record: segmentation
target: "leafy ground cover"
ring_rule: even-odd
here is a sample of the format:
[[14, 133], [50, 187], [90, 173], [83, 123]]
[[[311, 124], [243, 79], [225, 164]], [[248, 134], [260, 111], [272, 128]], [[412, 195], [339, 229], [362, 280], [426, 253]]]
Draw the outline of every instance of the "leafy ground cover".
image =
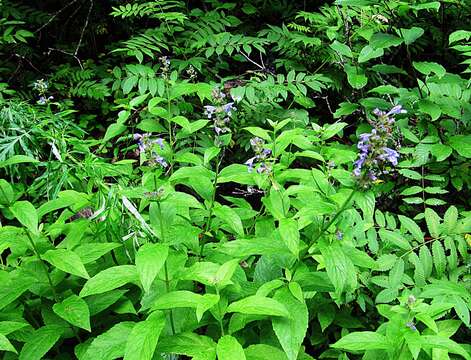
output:
[[85, 0], [56, 1], [0, 0], [0, 355], [1, 359], [158, 360], [264, 360], [355, 359], [422, 360], [471, 359], [471, 214], [470, 210], [471, 162], [471, 2], [464, 0], [395, 0], [277, 1]]

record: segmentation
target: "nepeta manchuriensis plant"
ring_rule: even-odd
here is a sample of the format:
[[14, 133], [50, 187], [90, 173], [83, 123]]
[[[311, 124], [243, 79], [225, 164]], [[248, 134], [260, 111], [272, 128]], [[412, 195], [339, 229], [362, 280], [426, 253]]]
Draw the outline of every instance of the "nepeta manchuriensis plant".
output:
[[361, 186], [367, 187], [367, 183], [377, 181], [383, 175], [389, 174], [398, 163], [400, 146], [397, 135], [394, 116], [398, 114], [406, 113], [401, 105], [397, 105], [387, 112], [376, 109], [373, 111], [377, 118], [369, 121], [372, 128], [371, 133], [364, 133], [359, 135], [359, 141], [356, 147], [360, 150], [359, 157], [354, 163], [354, 168], [353, 173], [358, 179]]

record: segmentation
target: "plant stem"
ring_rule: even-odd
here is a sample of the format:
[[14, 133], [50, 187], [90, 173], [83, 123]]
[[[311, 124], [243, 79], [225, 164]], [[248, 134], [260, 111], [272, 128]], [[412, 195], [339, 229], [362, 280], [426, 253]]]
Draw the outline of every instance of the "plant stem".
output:
[[[157, 203], [159, 214], [160, 231], [161, 235], [161, 239], [165, 244], [164, 226], [162, 218], [162, 214], [160, 200]], [[167, 263], [165, 260], [164, 267], [165, 285], [166, 289], [166, 293], [170, 292], [168, 268]], [[175, 335], [176, 331], [175, 330], [175, 325], [172, 308], [169, 311], [170, 318], [170, 322], [172, 333], [172, 335]]]
[[219, 290], [217, 286], [215, 286], [216, 294], [218, 295], [219, 299], [217, 306], [218, 306], [218, 314], [219, 316], [218, 321], [221, 333], [221, 336], [224, 336], [225, 334], [224, 330], [223, 321], [222, 317], [223, 317], [220, 305], [220, 294]]
[[203, 234], [202, 242], [200, 246], [200, 251], [199, 258], [201, 259], [203, 256], [205, 243], [204, 238], [205, 234], [209, 231], [211, 225], [214, 206], [216, 196], [217, 188], [217, 184], [219, 173], [220, 161], [222, 160], [222, 156], [220, 160], [218, 156], [216, 163], [215, 176], [215, 178], [213, 184], [213, 192], [211, 200], [209, 207], [209, 211], [208, 220], [205, 226]]
[[42, 265], [48, 280], [48, 282], [52, 291], [53, 296], [56, 303], [58, 303], [59, 299], [54, 286], [48, 270], [48, 268], [46, 264], [39, 253], [39, 252], [29, 232], [30, 231], [26, 231], [27, 236], [35, 254], [39, 260]]
[[332, 218], [328, 223], [321, 228], [321, 230], [317, 236], [312, 240], [307, 248], [304, 252], [305, 253], [301, 254], [300, 258], [304, 258], [309, 252], [309, 251], [312, 247], [321, 237], [337, 219], [346, 209], [356, 192], [356, 190], [352, 190], [352, 191], [349, 196], [345, 201], [340, 209]]

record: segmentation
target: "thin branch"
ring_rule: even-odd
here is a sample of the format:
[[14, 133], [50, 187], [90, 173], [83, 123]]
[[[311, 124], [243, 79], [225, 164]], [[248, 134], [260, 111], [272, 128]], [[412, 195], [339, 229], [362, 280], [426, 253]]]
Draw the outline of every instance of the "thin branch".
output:
[[82, 70], [84, 69], [81, 60], [75, 54], [65, 51], [61, 49], [55, 48], [48, 48], [48, 55], [49, 55], [51, 51], [56, 51], [62, 53], [66, 55], [71, 56], [76, 59], [79, 65], [79, 66]]
[[73, 0], [55, 13], [53, 15], [49, 20], [35, 31], [35, 33], [39, 32], [40, 31], [47, 26], [59, 15], [66, 9], [70, 6], [77, 2], [79, 0]]
[[76, 47], [74, 54], [74, 56], [77, 56], [78, 52], [82, 42], [85, 31], [88, 25], [91, 13], [93, 6], [93, 0], [90, 0], [90, 5], [88, 11], [87, 17], [83, 28], [82, 29], [79, 41]]

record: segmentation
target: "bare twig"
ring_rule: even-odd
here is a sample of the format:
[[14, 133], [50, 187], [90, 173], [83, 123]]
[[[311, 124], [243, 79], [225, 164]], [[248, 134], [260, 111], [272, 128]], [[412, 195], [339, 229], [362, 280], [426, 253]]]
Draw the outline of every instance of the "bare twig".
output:
[[50, 19], [35, 31], [35, 33], [39, 32], [40, 31], [47, 26], [59, 15], [66, 9], [70, 6], [77, 2], [79, 0], [73, 0], [55, 13], [53, 15]]
[[52, 51], [56, 51], [62, 53], [66, 55], [71, 56], [76, 59], [79, 65], [79, 66], [82, 70], [84, 69], [81, 61], [74, 53], [68, 52], [64, 50], [56, 48], [48, 48], [48, 56], [51, 52]]
[[74, 56], [77, 56], [78, 52], [82, 42], [85, 31], [88, 25], [91, 13], [93, 6], [93, 0], [90, 0], [90, 5], [88, 11], [88, 12], [84, 26], [82, 29], [79, 41], [76, 47], [74, 54]]

